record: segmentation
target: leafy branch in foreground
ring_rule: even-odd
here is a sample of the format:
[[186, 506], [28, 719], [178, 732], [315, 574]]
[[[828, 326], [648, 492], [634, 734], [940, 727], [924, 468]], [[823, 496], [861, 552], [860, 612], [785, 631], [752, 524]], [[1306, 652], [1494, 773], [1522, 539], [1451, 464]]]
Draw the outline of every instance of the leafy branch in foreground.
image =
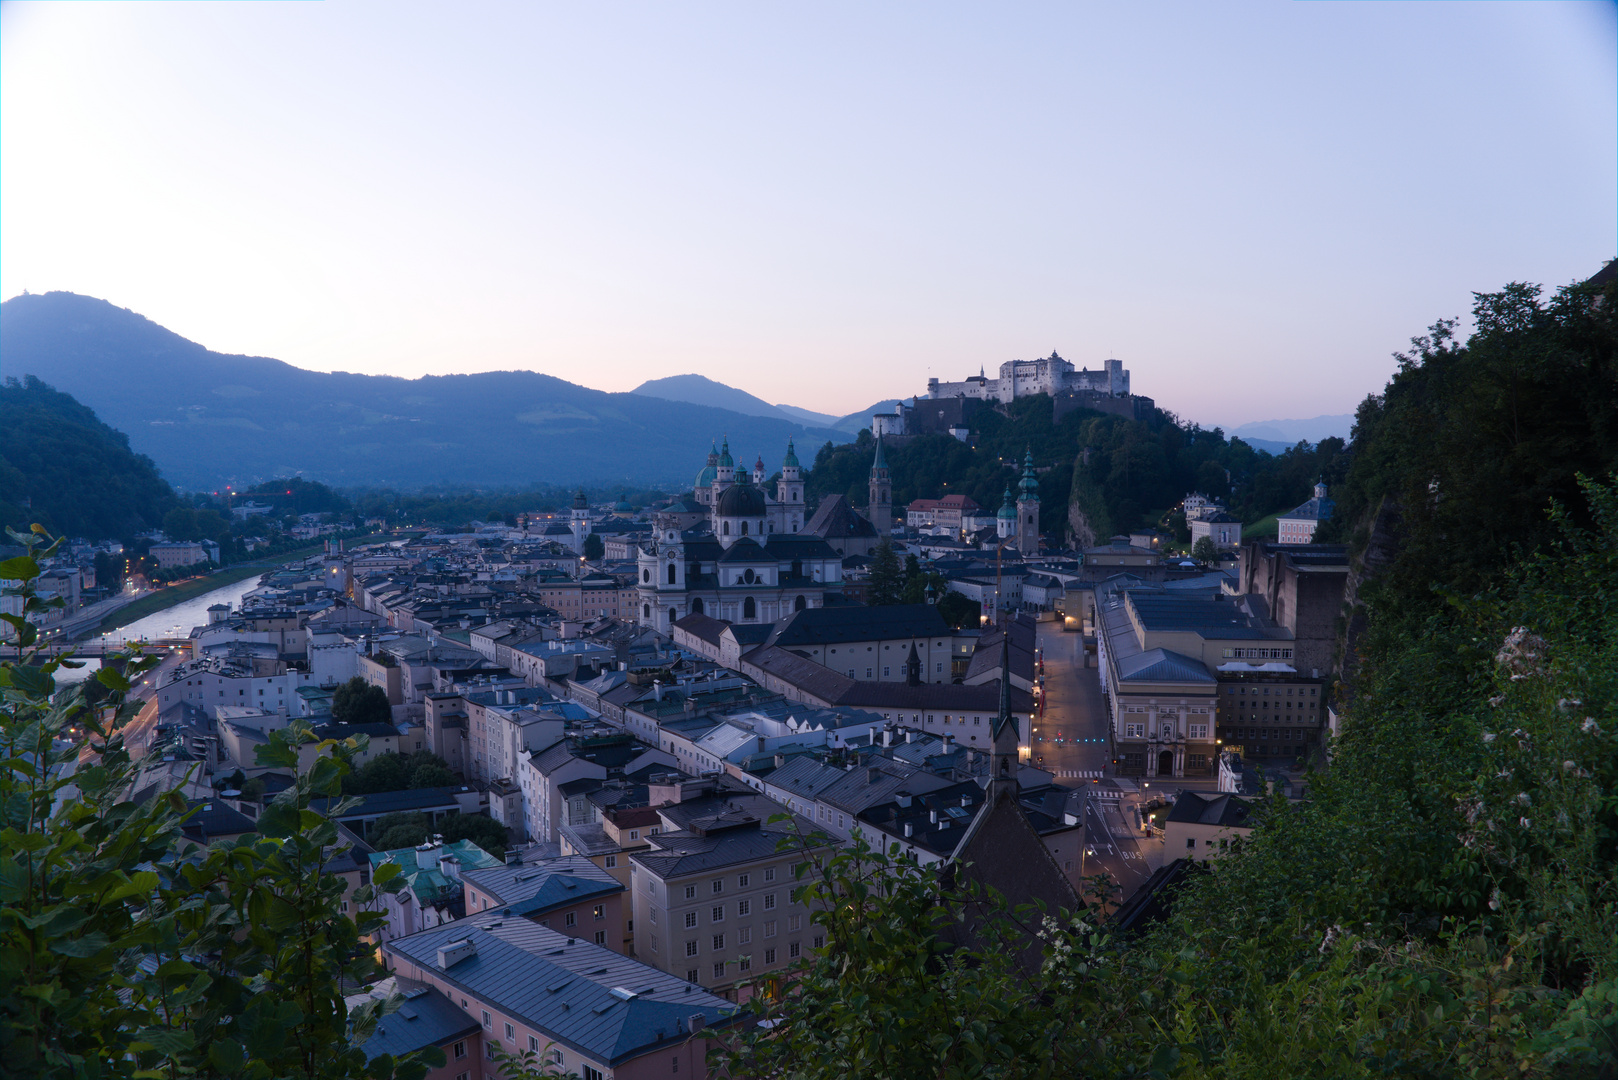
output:
[[[27, 553], [0, 565], [0, 577], [21, 583], [6, 590], [23, 611], [3, 615], [21, 659], [0, 664], [0, 984], [0, 1055], [8, 1075], [23, 1077], [422, 1077], [443, 1055], [434, 1049], [398, 1062], [386, 1056], [367, 1062], [360, 1043], [388, 1005], [378, 1002], [347, 1013], [342, 982], [362, 983], [378, 974], [366, 937], [382, 916], [367, 912], [352, 920], [341, 912], [343, 880], [322, 867], [340, 845], [335, 823], [312, 809], [313, 800], [337, 797], [359, 741], [321, 744], [322, 756], [265, 810], [257, 835], [198, 847], [181, 834], [188, 806], [173, 790], [138, 804], [127, 800], [136, 769], [122, 735], [141, 704], [126, 697], [137, 676], [157, 665], [152, 656], [111, 657], [93, 679], [58, 688], [56, 673], [78, 662], [43, 654], [29, 618], [50, 605], [34, 591], [41, 558], [57, 548], [40, 531], [13, 535]], [[294, 723], [259, 751], [261, 764], [296, 770], [299, 744], [313, 738], [306, 724]], [[384, 867], [376, 887], [398, 889]]]

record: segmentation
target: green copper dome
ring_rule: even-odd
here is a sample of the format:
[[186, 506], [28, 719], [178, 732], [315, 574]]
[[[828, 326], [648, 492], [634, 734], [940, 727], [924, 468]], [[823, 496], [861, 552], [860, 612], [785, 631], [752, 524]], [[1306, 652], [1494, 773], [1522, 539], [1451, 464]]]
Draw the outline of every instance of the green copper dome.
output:
[[789, 438], [788, 450], [783, 462], [783, 468], [788, 467], [800, 467], [800, 463], [796, 456], [793, 440]]
[[735, 463], [729, 450], [727, 436], [722, 445], [718, 465], [722, 467], [728, 467], [733, 468]]
[[1005, 490], [1003, 504], [996, 516], [1001, 519], [1015, 520], [1017, 516], [1017, 512], [1011, 490], [1009, 486]]

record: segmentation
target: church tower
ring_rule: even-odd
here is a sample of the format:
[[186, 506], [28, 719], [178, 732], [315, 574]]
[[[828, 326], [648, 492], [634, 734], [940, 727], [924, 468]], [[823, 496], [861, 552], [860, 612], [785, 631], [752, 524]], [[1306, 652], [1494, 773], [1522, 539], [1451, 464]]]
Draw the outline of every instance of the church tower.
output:
[[1036, 477], [1030, 447], [1025, 456], [1023, 476], [1019, 484], [1019, 491], [1016, 506], [1016, 533], [1018, 550], [1026, 559], [1037, 555], [1039, 547], [1039, 532], [1038, 528], [1039, 506], [1038, 481]]
[[877, 438], [875, 454], [870, 476], [868, 518], [880, 537], [886, 538], [890, 535], [892, 526], [892, 489], [889, 469], [885, 461], [881, 439]]
[[766, 476], [765, 467], [760, 454], [757, 458], [753, 467], [752, 478], [753, 485], [762, 489], [766, 481]]
[[804, 523], [804, 488], [800, 463], [796, 455], [793, 441], [789, 438], [788, 450], [782, 465], [782, 472], [777, 491], [777, 499], [783, 510], [782, 530], [787, 533], [799, 533]]
[[729, 487], [736, 482], [736, 475], [735, 462], [729, 450], [727, 436], [723, 441], [717, 463], [714, 490], [716, 501], [724, 489]]
[[582, 488], [577, 491], [572, 504], [570, 515], [570, 530], [573, 535], [573, 547], [575, 554], [583, 555], [585, 539], [592, 531], [587, 500]]
[[997, 538], [1002, 541], [1015, 538], [1017, 529], [1018, 511], [1009, 485], [1004, 492], [1002, 505], [996, 515], [996, 526]]

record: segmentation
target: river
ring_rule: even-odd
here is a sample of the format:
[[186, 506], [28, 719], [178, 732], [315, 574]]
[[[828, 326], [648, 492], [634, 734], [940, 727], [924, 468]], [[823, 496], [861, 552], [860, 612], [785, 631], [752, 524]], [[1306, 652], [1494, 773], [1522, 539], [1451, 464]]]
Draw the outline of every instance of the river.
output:
[[235, 609], [244, 595], [258, 587], [261, 573], [208, 592], [109, 632], [108, 639], [114, 643], [138, 640], [154, 640], [160, 638], [186, 637], [194, 626], [205, 624], [208, 620], [207, 609], [213, 605], [223, 603]]

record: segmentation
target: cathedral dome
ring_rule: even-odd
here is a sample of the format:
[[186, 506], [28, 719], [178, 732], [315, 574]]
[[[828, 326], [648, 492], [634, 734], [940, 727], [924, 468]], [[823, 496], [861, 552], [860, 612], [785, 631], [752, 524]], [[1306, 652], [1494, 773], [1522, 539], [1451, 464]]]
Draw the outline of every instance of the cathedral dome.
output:
[[697, 475], [694, 485], [694, 489], [699, 489], [711, 487], [717, 476], [717, 467], [713, 464], [709, 464], [702, 469]]
[[738, 484], [727, 488], [720, 496], [717, 507], [717, 516], [722, 517], [763, 517], [766, 512], [766, 503], [764, 493], [749, 484]]

